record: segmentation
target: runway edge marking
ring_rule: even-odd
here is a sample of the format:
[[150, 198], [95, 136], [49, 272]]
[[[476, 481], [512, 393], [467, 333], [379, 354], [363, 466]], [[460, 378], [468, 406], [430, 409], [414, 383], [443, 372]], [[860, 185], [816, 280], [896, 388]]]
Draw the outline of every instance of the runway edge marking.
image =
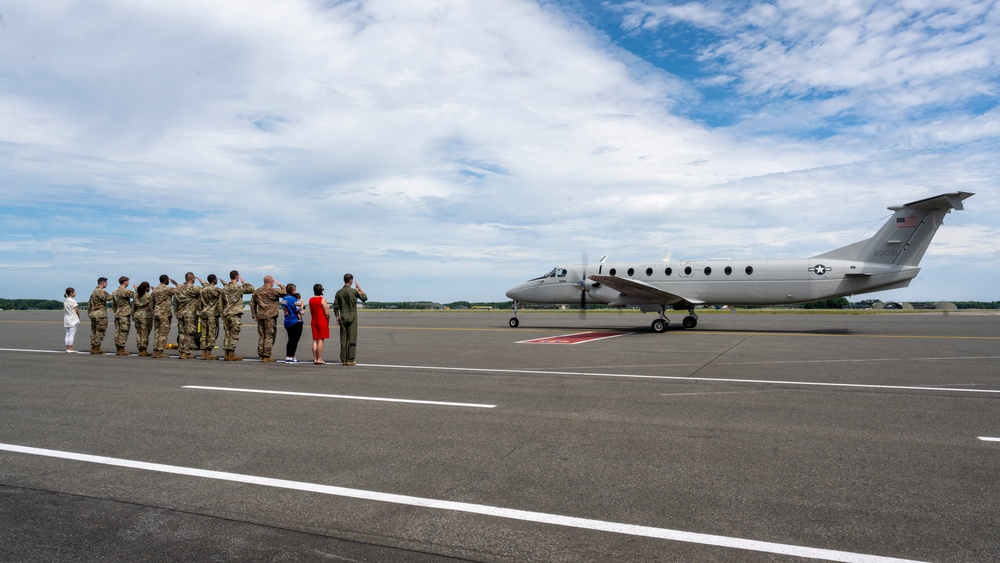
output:
[[449, 501], [287, 480], [123, 459], [0, 443], [0, 451], [10, 452], [179, 475], [258, 485], [270, 487], [427, 508], [461, 512], [582, 529], [744, 550], [850, 563], [915, 563], [911, 560], [762, 541], [582, 518], [461, 502]]
[[359, 396], [284, 391], [238, 388], [214, 387], [206, 386], [189, 385], [181, 387], [186, 389], [233, 392], [311, 397], [318, 398], [329, 398], [355, 400], [417, 404], [439, 406], [449, 406], [493, 409], [498, 405], [423, 400]]

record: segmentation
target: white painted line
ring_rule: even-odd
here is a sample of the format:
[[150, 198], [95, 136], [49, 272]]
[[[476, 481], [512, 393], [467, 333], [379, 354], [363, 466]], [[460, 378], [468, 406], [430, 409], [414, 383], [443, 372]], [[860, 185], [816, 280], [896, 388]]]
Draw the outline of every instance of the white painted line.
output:
[[[45, 350], [23, 349], [14, 349], [0, 348], [0, 351], [15, 352], [22, 352], [45, 353], [66, 353], [66, 350]], [[81, 351], [76, 353], [82, 353]]]
[[481, 368], [471, 368], [436, 366], [417, 366], [381, 364], [365, 364], [370, 367], [401, 369], [449, 371], [458, 371], [478, 373], [491, 373], [568, 376], [579, 376], [644, 379], [688, 381], [732, 383], [746, 383], [772, 385], [806, 386], [892, 390], [950, 392], [971, 393], [1000, 394], [1000, 389], [971, 389], [940, 387], [902, 386], [864, 384], [838, 383], [791, 381], [695, 377], [683, 376], [665, 376], [638, 374], [558, 371], [542, 370], [524, 370]]
[[1000, 437], [979, 437], [979, 440], [986, 441], [996, 442], [1000, 442]]
[[487, 516], [583, 529], [760, 552], [851, 563], [860, 562], [882, 563], [912, 561], [857, 553], [784, 544], [605, 521], [461, 502], [449, 501], [295, 481], [145, 462], [6, 444], [0, 444], [0, 451], [5, 451], [98, 464], [250, 484], [343, 497], [483, 515]]
[[203, 386], [192, 386], [183, 386], [183, 388], [188, 389], [267, 394], [312, 397], [357, 400], [389, 402], [444, 406], [466, 407], [477, 408], [496, 408], [497, 405], [450, 402], [374, 397], [340, 395], [282, 391], [253, 389], [215, 387]]

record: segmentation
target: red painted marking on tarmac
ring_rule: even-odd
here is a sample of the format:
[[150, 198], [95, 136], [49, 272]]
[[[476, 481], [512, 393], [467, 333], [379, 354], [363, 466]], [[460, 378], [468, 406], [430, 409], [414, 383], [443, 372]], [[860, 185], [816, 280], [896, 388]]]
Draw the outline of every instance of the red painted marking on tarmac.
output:
[[625, 332], [611, 332], [587, 331], [589, 332], [576, 333], [564, 335], [527, 340], [518, 342], [519, 343], [548, 344], [567, 344], [571, 345], [625, 335], [631, 333]]

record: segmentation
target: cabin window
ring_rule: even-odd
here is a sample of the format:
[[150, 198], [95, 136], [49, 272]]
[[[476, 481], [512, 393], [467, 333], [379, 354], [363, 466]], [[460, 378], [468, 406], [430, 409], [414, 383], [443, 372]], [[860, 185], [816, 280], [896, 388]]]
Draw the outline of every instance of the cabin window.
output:
[[725, 276], [726, 275], [731, 275], [733, 270], [732, 271], [732, 267], [728, 266], [724, 269]]
[[751, 266], [747, 266], [745, 270], [746, 274], [748, 275], [752, 275], [754, 271], [753, 267]]
[[611, 276], [615, 276], [616, 274], [616, 270], [615, 268], [611, 268], [609, 271], [609, 273]]
[[692, 269], [690, 266], [686, 266], [684, 270], [685, 275], [691, 275], [692, 271]]
[[669, 277], [670, 276], [672, 275], [672, 268], [668, 267], [664, 270], [665, 275]]
[[634, 274], [634, 270], [633, 268], [629, 268], [627, 272], [629, 277], [633, 276]]
[[647, 268], [646, 271], [646, 275], [648, 276], [652, 276], [653, 272], [653, 269], [651, 268]]
[[712, 272], [712, 268], [707, 266], [704, 269], [704, 273], [706, 276], [710, 276]]

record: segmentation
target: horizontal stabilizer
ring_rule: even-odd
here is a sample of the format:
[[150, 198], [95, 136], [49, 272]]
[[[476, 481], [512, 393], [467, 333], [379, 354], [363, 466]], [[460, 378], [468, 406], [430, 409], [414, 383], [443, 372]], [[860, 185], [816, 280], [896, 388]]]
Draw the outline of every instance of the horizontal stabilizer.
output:
[[846, 260], [897, 266], [917, 266], [946, 215], [953, 209], [964, 210], [963, 201], [975, 194], [967, 192], [955, 192], [940, 195], [888, 208], [895, 212], [873, 237], [814, 257], [814, 258]]

